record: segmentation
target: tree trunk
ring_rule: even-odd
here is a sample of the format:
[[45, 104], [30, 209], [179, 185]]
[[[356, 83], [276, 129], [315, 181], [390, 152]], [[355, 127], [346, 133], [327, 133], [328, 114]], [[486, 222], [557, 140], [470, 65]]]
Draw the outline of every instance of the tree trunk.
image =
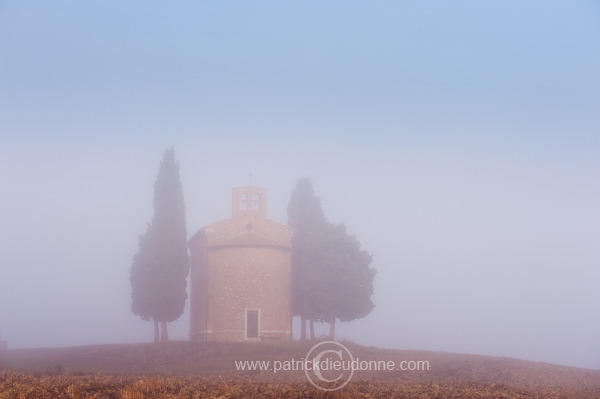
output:
[[301, 324], [300, 339], [301, 341], [305, 341], [306, 339], [306, 320], [304, 316], [301, 316]]
[[155, 319], [153, 319], [154, 323], [154, 341], [155, 343], [159, 342], [159, 325], [157, 320]]
[[310, 321], [310, 339], [313, 340], [315, 339], [314, 328], [314, 321], [312, 318]]
[[330, 328], [329, 339], [333, 341], [335, 338], [335, 328], [336, 318], [334, 317], [330, 323]]
[[161, 336], [160, 338], [161, 342], [166, 342], [169, 340], [168, 335], [167, 322], [163, 321], [162, 323], [161, 321]]

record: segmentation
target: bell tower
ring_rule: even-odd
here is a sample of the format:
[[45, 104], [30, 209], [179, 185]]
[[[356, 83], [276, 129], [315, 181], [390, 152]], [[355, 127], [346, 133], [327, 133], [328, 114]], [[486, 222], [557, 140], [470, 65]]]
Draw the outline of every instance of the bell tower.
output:
[[232, 219], [247, 214], [253, 214], [266, 219], [267, 217], [267, 202], [266, 189], [250, 186], [243, 187], [237, 187], [232, 189]]

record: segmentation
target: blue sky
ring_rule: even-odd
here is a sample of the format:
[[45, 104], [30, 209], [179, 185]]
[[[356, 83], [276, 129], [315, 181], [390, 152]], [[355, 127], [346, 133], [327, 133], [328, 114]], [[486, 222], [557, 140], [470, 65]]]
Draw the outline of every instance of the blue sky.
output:
[[[297, 178], [310, 176], [330, 220], [346, 223], [375, 258], [377, 309], [364, 320], [339, 325], [339, 336], [369, 345], [501, 355], [600, 369], [598, 276], [600, 126], [600, 7], [592, 1], [488, 1], [274, 2], [208, 2], [18, 1], [0, 0], [0, 178], [4, 186], [0, 218], [0, 329], [12, 348], [150, 340], [152, 328], [129, 313], [128, 269], [140, 234], [151, 217], [152, 186], [164, 148], [175, 145], [186, 197], [189, 232], [229, 216], [230, 188], [253, 177], [253, 183], [269, 189], [270, 217], [283, 223], [288, 199]], [[173, 327], [173, 336], [182, 340], [187, 335], [187, 313]]]

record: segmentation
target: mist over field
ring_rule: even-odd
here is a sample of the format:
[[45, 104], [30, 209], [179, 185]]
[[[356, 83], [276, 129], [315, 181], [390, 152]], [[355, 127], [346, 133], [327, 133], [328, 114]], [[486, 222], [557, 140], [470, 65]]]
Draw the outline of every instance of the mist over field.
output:
[[[155, 2], [79, 1], [36, 2], [25, 0], [0, 2], [0, 332], [10, 348], [75, 346], [102, 343], [149, 342], [153, 337], [152, 325], [132, 314], [129, 272], [139, 239], [152, 215], [152, 188], [164, 149], [173, 146], [180, 168], [190, 238], [199, 228], [231, 217], [231, 187], [251, 184], [268, 189], [268, 218], [286, 224], [286, 208], [297, 179], [309, 177], [329, 221], [344, 224], [373, 256], [375, 309], [363, 319], [337, 325], [337, 337], [369, 346], [504, 356], [600, 370], [600, 184], [600, 141], [598, 111], [600, 104], [600, 7], [589, 1], [475, 2], [284, 2], [182, 2], [175, 5]], [[189, 332], [189, 309], [170, 327], [170, 339], [186, 340]]]

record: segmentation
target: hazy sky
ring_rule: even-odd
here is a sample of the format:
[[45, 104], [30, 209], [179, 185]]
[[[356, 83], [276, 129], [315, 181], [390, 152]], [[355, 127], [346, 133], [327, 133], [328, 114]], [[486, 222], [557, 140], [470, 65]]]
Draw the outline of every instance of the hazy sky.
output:
[[[269, 216], [285, 224], [287, 202], [297, 179], [309, 176], [331, 222], [345, 222], [370, 253], [378, 273], [375, 282], [375, 310], [363, 320], [338, 325], [338, 337], [374, 346], [499, 355], [600, 369], [600, 6], [594, 1], [218, 1], [57, 1], [0, 0], [0, 330], [11, 348], [150, 341], [153, 327], [130, 313], [129, 270], [139, 237], [152, 217], [152, 187], [164, 149], [173, 145], [180, 163], [190, 237], [199, 227], [230, 217], [230, 188], [250, 182], [269, 189]], [[172, 327], [171, 338], [187, 338], [189, 315], [187, 311]]]

